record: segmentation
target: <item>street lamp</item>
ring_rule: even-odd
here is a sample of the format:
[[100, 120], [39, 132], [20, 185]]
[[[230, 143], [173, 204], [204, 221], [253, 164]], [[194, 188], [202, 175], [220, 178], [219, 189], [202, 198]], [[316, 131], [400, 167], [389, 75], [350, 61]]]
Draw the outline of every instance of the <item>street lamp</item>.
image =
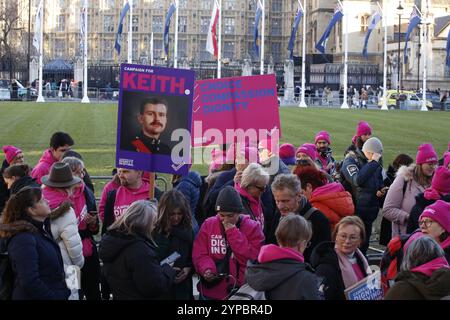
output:
[[397, 9], [397, 13], [399, 17], [398, 28], [398, 46], [397, 65], [397, 98], [396, 102], [397, 104], [397, 108], [399, 108], [399, 102], [400, 104], [399, 97], [399, 92], [401, 79], [400, 78], [400, 71], [401, 67], [400, 62], [400, 50], [401, 30], [401, 20], [402, 10], [404, 9], [401, 4], [401, 1], [399, 1], [399, 6], [395, 9]]

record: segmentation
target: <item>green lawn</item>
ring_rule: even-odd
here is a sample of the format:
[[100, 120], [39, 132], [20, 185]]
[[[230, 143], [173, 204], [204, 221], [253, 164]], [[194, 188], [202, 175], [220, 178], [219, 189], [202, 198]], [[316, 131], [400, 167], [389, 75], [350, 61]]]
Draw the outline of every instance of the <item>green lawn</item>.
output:
[[[0, 102], [0, 145], [11, 144], [21, 148], [24, 152], [28, 163], [34, 166], [45, 148], [47, 148], [51, 134], [56, 131], [66, 131], [75, 139], [74, 149], [82, 154], [87, 168], [92, 175], [110, 174], [115, 165], [115, 149], [117, 118], [117, 104], [48, 103], [20, 102]], [[331, 133], [332, 147], [337, 159], [341, 159], [345, 148], [349, 145], [358, 121], [367, 120], [373, 128], [373, 134], [382, 140], [385, 151], [385, 163], [391, 162], [397, 153], [407, 153], [414, 157], [419, 144], [423, 142], [432, 142], [440, 157], [446, 148], [450, 137], [449, 133], [450, 113], [445, 112], [383, 111], [375, 110], [347, 110], [314, 108], [306, 109], [282, 107], [280, 111], [282, 130], [282, 142], [290, 142], [297, 146], [306, 142], [313, 142], [315, 133], [321, 130], [327, 130]], [[203, 173], [207, 173], [207, 165], [193, 167]]]

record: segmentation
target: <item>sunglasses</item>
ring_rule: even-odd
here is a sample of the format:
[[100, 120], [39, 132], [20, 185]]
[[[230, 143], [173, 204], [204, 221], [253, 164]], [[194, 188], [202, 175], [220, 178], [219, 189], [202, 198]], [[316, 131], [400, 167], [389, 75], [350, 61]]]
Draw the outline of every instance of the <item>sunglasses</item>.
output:
[[253, 186], [262, 192], [264, 192], [266, 190], [267, 186], [266, 184], [264, 187], [263, 187], [255, 185], [253, 185]]

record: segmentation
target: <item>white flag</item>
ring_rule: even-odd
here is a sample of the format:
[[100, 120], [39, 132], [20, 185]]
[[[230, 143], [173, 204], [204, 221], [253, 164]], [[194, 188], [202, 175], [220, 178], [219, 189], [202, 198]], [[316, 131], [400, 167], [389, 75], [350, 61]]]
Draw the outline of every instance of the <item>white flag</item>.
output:
[[208, 30], [206, 46], [206, 51], [210, 52], [214, 57], [218, 58], [218, 43], [217, 26], [219, 15], [219, 5], [217, 1], [218, 0], [215, 0]]
[[39, 4], [38, 5], [36, 13], [35, 24], [33, 40], [33, 46], [37, 49], [35, 50], [40, 51], [41, 35], [41, 25], [43, 6], [43, 0], [40, 0]]

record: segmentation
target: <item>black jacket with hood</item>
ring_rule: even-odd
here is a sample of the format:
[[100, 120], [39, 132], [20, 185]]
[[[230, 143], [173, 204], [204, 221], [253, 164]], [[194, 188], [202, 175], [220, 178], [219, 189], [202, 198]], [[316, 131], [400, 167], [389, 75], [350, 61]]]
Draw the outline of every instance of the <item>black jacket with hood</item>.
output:
[[175, 271], [167, 264], [160, 266], [155, 246], [151, 240], [142, 236], [124, 234], [117, 231], [109, 231], [100, 242], [99, 255], [103, 262], [103, 272], [113, 294], [114, 300], [168, 299], [169, 290], [175, 276]]

